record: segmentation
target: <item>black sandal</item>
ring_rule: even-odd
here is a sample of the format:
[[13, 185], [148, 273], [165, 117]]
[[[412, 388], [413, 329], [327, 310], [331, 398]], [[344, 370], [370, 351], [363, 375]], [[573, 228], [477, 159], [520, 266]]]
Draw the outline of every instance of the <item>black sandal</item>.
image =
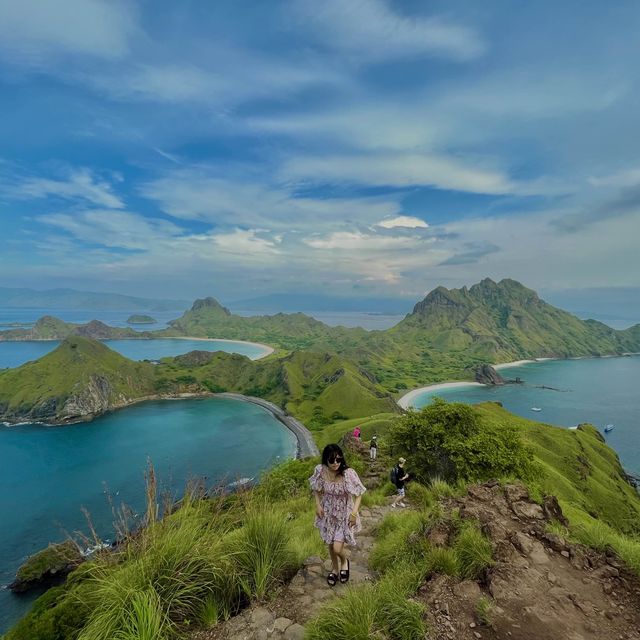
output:
[[327, 577], [327, 582], [330, 587], [334, 587], [337, 583], [338, 579], [338, 577], [334, 572], [330, 572]]
[[340, 570], [339, 575], [340, 573], [340, 583], [344, 584], [348, 582], [350, 573], [350, 562], [348, 558], [347, 560], [347, 569], [345, 570]]

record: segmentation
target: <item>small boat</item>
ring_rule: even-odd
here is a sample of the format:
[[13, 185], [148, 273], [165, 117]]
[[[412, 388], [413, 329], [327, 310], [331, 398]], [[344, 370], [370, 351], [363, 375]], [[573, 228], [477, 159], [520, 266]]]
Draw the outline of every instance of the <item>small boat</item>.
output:
[[538, 412], [542, 411], [542, 408], [538, 407], [531, 407], [531, 411]]
[[612, 424], [607, 424], [604, 429], [604, 432], [607, 433], [608, 433], [614, 429], [614, 425]]

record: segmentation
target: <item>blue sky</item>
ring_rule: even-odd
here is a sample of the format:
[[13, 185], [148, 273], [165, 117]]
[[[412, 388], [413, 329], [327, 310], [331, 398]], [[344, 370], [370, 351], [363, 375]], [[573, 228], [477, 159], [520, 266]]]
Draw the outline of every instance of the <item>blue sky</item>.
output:
[[484, 277], [513, 277], [538, 290], [556, 291], [618, 287], [637, 292], [640, 285], [640, 85], [640, 5], [636, 2], [432, 2], [376, 0], [269, 1], [0, 0], [0, 219], [2, 243], [0, 285], [50, 288], [59, 286], [178, 298], [213, 295], [225, 301], [278, 293], [320, 293], [339, 296], [419, 298], [432, 287], [471, 284]]

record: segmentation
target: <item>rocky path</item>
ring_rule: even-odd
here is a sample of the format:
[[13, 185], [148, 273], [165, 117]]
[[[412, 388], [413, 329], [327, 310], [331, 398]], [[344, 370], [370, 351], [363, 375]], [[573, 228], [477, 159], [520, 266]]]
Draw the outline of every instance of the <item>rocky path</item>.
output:
[[[347, 586], [339, 583], [333, 588], [329, 587], [325, 579], [331, 568], [330, 560], [324, 561], [317, 556], [308, 559], [289, 584], [274, 601], [253, 606], [226, 622], [215, 627], [208, 632], [200, 631], [194, 636], [194, 640], [302, 640], [304, 633], [303, 625], [318, 612], [321, 607], [333, 598], [340, 597]], [[350, 558], [350, 576], [349, 585], [358, 584], [371, 580], [375, 577], [368, 567], [369, 555], [374, 543], [373, 531], [377, 525], [391, 509], [389, 505], [368, 508], [364, 507], [360, 510], [363, 527], [363, 531], [357, 536], [358, 547], [352, 551]]]

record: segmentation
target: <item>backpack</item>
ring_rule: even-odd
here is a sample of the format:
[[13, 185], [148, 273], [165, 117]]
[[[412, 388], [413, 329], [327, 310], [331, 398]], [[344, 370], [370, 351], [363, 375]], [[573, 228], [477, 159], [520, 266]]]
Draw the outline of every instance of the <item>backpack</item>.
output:
[[398, 468], [399, 467], [395, 466], [391, 469], [389, 477], [391, 482], [395, 485], [397, 484], [398, 476]]

